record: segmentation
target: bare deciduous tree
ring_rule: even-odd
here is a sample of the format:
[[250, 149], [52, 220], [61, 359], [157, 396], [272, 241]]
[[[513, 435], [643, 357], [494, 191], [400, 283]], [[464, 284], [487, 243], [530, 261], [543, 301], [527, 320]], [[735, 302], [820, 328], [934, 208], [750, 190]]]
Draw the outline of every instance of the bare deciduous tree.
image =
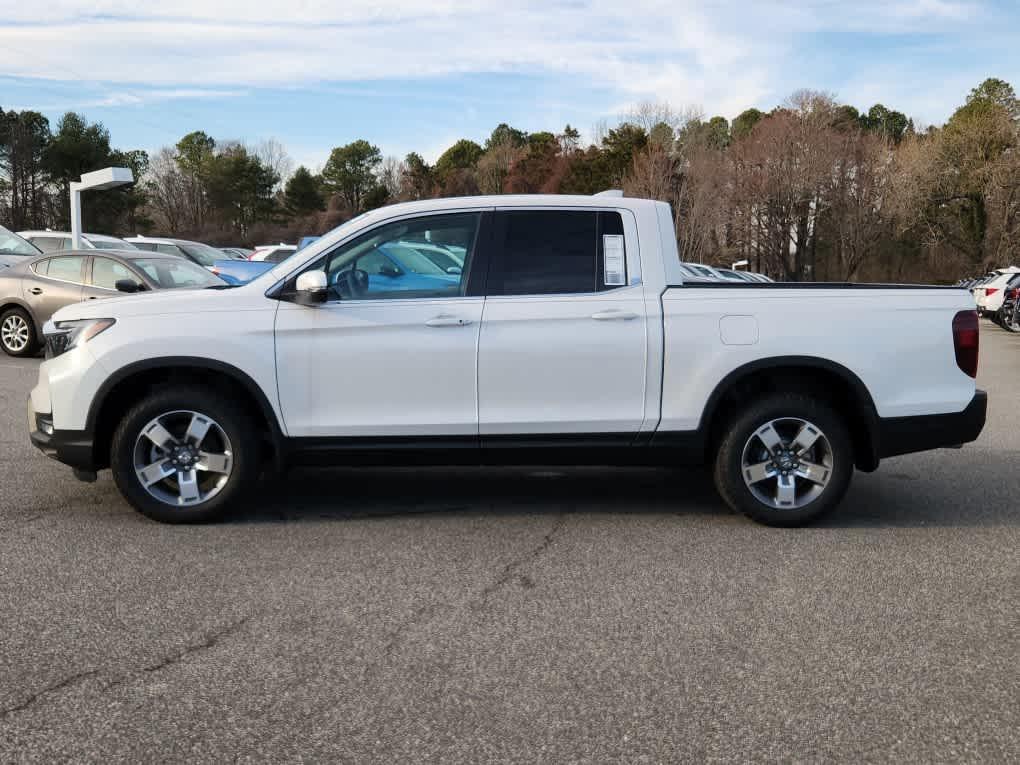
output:
[[380, 185], [385, 188], [390, 199], [396, 199], [400, 196], [402, 188], [402, 180], [406, 171], [406, 163], [393, 156], [386, 156], [382, 161], [378, 170], [378, 177]]
[[182, 171], [178, 164], [175, 151], [168, 147], [163, 147], [150, 160], [149, 170], [144, 182], [149, 195], [149, 203], [157, 225], [160, 230], [172, 233], [195, 227], [194, 214], [194, 200], [200, 192], [196, 187], [196, 178]]
[[283, 144], [275, 138], [268, 138], [260, 141], [249, 150], [262, 164], [276, 174], [280, 179], [278, 186], [281, 187], [292, 174], [294, 167], [293, 161]]

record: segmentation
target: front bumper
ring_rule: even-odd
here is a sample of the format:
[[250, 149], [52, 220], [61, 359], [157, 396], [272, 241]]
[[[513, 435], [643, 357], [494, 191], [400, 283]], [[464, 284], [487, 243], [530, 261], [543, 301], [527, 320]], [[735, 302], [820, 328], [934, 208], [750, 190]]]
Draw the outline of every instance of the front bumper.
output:
[[978, 389], [971, 401], [965, 409], [957, 413], [879, 419], [878, 431], [879, 456], [883, 458], [933, 449], [959, 446], [977, 440], [986, 422], [987, 393]]
[[97, 467], [94, 459], [93, 440], [92, 434], [85, 431], [53, 430], [50, 415], [37, 413], [30, 408], [29, 415], [30, 440], [32, 444], [46, 455], [77, 470], [88, 471], [95, 471]]

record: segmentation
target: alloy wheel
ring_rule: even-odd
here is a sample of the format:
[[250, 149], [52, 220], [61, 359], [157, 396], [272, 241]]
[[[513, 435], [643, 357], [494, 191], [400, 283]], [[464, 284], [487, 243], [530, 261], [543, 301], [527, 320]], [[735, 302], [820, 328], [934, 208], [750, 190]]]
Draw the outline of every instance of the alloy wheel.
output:
[[13, 353], [19, 353], [25, 350], [30, 341], [31, 329], [25, 319], [16, 312], [6, 317], [0, 329], [0, 339], [7, 350]]
[[137, 479], [150, 496], [168, 505], [183, 507], [199, 505], [209, 500], [221, 491], [228, 481], [233, 469], [233, 450], [224, 429], [212, 418], [202, 413], [188, 410], [179, 410], [165, 413], [151, 420], [138, 434], [134, 448], [134, 467]]
[[747, 440], [743, 449], [741, 466], [743, 479], [748, 489], [757, 500], [768, 507], [794, 510], [802, 508], [814, 501], [822, 494], [833, 474], [833, 449], [827, 437], [816, 425], [800, 418], [779, 418], [771, 421], [758, 428]]

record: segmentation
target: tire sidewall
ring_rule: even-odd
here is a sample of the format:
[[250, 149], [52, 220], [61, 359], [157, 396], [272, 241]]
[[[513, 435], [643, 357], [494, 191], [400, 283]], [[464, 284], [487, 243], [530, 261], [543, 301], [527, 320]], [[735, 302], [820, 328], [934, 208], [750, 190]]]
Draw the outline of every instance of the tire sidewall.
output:
[[[723, 498], [732, 508], [761, 523], [774, 526], [796, 526], [803, 525], [823, 515], [839, 504], [848, 489], [854, 468], [854, 454], [852, 441], [847, 428], [840, 417], [827, 405], [808, 396], [779, 394], [760, 399], [748, 407], [732, 421], [722, 441], [716, 460], [716, 483]], [[776, 508], [763, 504], [751, 492], [744, 482], [742, 461], [744, 446], [756, 430], [768, 422], [785, 418], [796, 418], [808, 421], [820, 428], [827, 438], [833, 451], [833, 466], [831, 478], [819, 497], [803, 508], [792, 510]]]
[[20, 308], [11, 308], [0, 314], [0, 328], [9, 316], [15, 315], [19, 316], [26, 322], [29, 332], [29, 339], [25, 348], [19, 351], [13, 351], [7, 348], [0, 336], [0, 348], [9, 356], [19, 358], [34, 356], [38, 349], [38, 342], [36, 336], [36, 328], [31, 316], [28, 312]]
[[[151, 519], [166, 523], [199, 523], [221, 519], [232, 503], [236, 502], [258, 478], [259, 470], [258, 437], [250, 418], [244, 411], [222, 395], [190, 387], [168, 388], [154, 392], [130, 409], [118, 425], [112, 440], [110, 462], [115, 482], [123, 495], [134, 508]], [[226, 484], [213, 498], [197, 506], [179, 507], [164, 503], [149, 494], [138, 480], [134, 467], [134, 448], [141, 429], [155, 418], [169, 412], [184, 409], [210, 416], [223, 428], [232, 447], [232, 471]]]

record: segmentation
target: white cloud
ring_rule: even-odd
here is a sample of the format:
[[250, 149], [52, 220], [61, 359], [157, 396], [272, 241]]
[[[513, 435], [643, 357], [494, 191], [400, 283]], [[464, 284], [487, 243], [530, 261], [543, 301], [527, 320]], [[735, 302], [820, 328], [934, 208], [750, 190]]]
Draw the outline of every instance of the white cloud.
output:
[[[781, 99], [790, 83], [784, 64], [817, 33], [849, 30], [900, 35], [940, 32], [978, 16], [978, 0], [758, 0], [750, 3], [733, 0], [630, 0], [624, 3], [593, 0], [528, 0], [514, 4], [485, 0], [344, 0], [303, 0], [282, 8], [280, 4], [250, 0], [165, 0], [157, 5], [124, 0], [49, 0], [42, 24], [36, 6], [0, 0], [0, 70], [8, 76], [115, 83], [110, 106], [148, 98], [200, 97], [223, 88], [301, 86], [348, 81], [407, 79], [469, 73], [518, 72], [574, 77], [587, 88], [603, 85], [620, 103], [652, 98], [680, 104], [703, 104], [709, 111], [733, 115], [749, 105]], [[812, 72], [802, 72], [793, 86], [812, 84]]]

